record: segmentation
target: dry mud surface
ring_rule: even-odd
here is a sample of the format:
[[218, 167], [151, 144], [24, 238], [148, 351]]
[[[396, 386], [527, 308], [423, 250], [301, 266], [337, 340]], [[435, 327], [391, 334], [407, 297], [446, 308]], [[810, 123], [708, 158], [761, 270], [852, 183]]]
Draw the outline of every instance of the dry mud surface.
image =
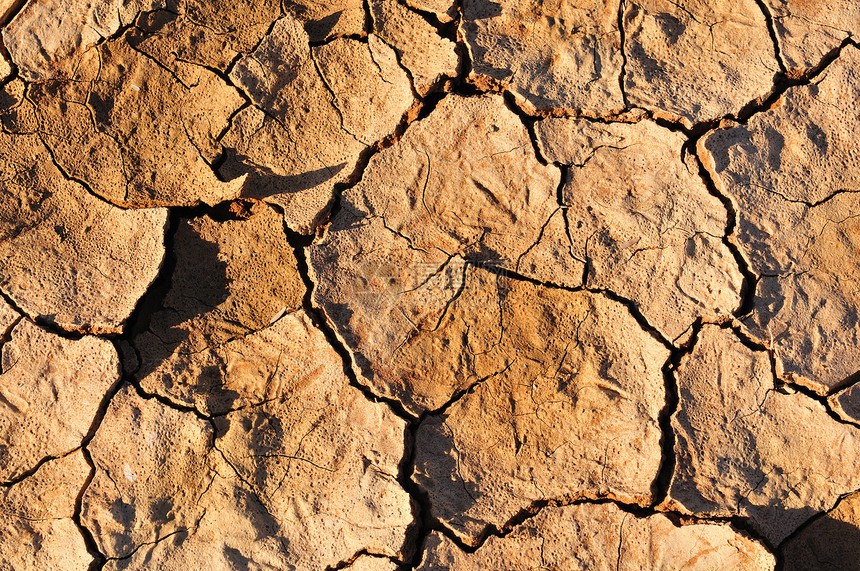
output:
[[860, 6], [855, 0], [331, 0], [0, 0], [0, 570], [421, 570], [858, 569], [860, 559]]

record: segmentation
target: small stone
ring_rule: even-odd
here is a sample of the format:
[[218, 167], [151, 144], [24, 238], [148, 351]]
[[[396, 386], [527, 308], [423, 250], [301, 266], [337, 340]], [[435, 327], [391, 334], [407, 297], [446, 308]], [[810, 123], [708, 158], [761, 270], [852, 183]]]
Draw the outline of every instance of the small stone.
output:
[[672, 420], [675, 442], [676, 464], [665, 508], [702, 517], [729, 517], [740, 515], [773, 544], [779, 544], [815, 513], [832, 507], [841, 495], [860, 488], [860, 428], [834, 421], [821, 404], [802, 394], [775, 390], [770, 361], [767, 352], [749, 349], [729, 330], [707, 324], [702, 330], [692, 353], [683, 359], [676, 374], [680, 401]]
[[2, 372], [0, 376], [0, 453], [0, 481], [13, 480], [34, 469], [45, 459], [62, 456], [78, 448], [90, 430], [105, 397], [119, 380], [119, 359], [110, 342], [90, 337], [74, 340], [62, 338], [39, 327], [26, 319], [20, 321], [11, 332], [11, 339], [2, 346]]
[[781, 54], [790, 75], [805, 73], [820, 65], [825, 57], [840, 46], [845, 39], [860, 37], [860, 4], [849, 0], [834, 2], [828, 2], [821, 0], [765, 0], [773, 17], [776, 32], [779, 38]]
[[601, 123], [580, 119], [549, 118], [535, 124], [542, 154], [550, 161], [570, 165], [568, 178], [562, 190], [573, 255], [589, 262], [588, 288], [606, 289], [633, 301], [648, 322], [668, 340], [675, 342], [699, 319], [714, 320], [727, 318], [739, 305], [743, 279], [734, 257], [720, 238], [725, 234], [727, 213], [720, 201], [709, 193], [692, 160], [684, 158], [685, 138], [648, 120], [635, 123]]
[[841, 499], [834, 508], [813, 522], [797, 535], [789, 539], [782, 547], [784, 566], [785, 571], [803, 571], [811, 569], [829, 569], [847, 571], [855, 567], [860, 558], [860, 493], [855, 493]]
[[81, 451], [77, 451], [64, 457], [46, 462], [34, 474], [15, 484], [0, 491], [0, 552], [3, 558], [0, 568], [11, 571], [41, 571], [47, 569], [61, 569], [71, 571], [86, 571], [94, 563], [81, 532], [73, 520], [76, 498], [89, 477], [91, 470]]
[[373, 32], [383, 41], [399, 53], [401, 64], [409, 73], [417, 93], [423, 97], [438, 87], [445, 79], [457, 77], [460, 61], [454, 42], [440, 36], [437, 30], [418, 14], [410, 10], [398, 0], [370, 0], [369, 4], [373, 21]]
[[653, 498], [652, 488], [661, 460], [658, 416], [665, 402], [662, 368], [670, 352], [661, 344], [643, 331], [623, 305], [586, 292], [566, 292], [512, 280], [499, 302], [502, 311], [497, 346], [492, 353], [494, 362], [505, 363], [507, 368], [472, 387], [441, 414], [428, 417], [417, 432], [414, 481], [427, 490], [434, 514], [467, 543], [473, 545], [490, 524], [501, 529], [515, 514], [537, 502], [559, 498], [589, 498], [610, 497], [626, 503], [648, 504]]
[[764, 15], [755, 0], [695, 0], [678, 3], [668, 0], [638, 0], [628, 3], [624, 16], [627, 60], [624, 80], [628, 103], [651, 110], [657, 117], [679, 122], [688, 128], [702, 122], [715, 120], [728, 115], [736, 116], [749, 102], [766, 97], [773, 88], [774, 76], [779, 70]]
[[265, 381], [276, 375], [282, 344], [293, 338], [288, 325], [275, 325], [271, 331], [265, 331], [279, 315], [301, 307], [304, 290], [294, 254], [284, 233], [282, 219], [272, 208], [265, 206], [248, 219], [217, 221], [207, 216], [180, 221], [174, 238], [176, 262], [169, 290], [163, 300], [161, 308], [152, 315], [146, 329], [139, 331], [133, 342], [140, 355], [141, 363], [136, 375], [146, 390], [161, 394], [207, 414], [225, 412], [235, 406], [246, 406], [266, 397]]
[[619, 83], [623, 59], [621, 51], [621, 34], [618, 28], [619, 0], [586, 0], [573, 3], [557, 1], [536, 3], [529, 0], [465, 0], [462, 9], [463, 18], [460, 31], [468, 47], [473, 67], [471, 79], [479, 85], [485, 81], [510, 89], [520, 103], [533, 113], [557, 111], [580, 111], [593, 116], [605, 116], [621, 112], [625, 107]]
[[223, 139], [228, 158], [221, 171], [230, 178], [247, 175], [251, 178], [245, 196], [271, 201], [283, 208], [287, 224], [296, 232], [313, 233], [333, 198], [334, 185], [351, 179], [362, 151], [394, 132], [413, 100], [407, 75], [398, 65], [393, 50], [374, 38], [365, 43], [349, 39], [341, 39], [310, 49], [307, 35], [299, 22], [288, 16], [281, 19], [253, 53], [239, 60], [231, 71], [231, 79], [246, 92], [255, 106], [245, 108], [236, 115]]
[[427, 541], [427, 548], [420, 570], [458, 569], [464, 571], [502, 568], [514, 571], [523, 571], [535, 569], [570, 570], [611, 569], [629, 571], [648, 569], [676, 569], [708, 571], [718, 569], [771, 570], [776, 560], [763, 546], [743, 536], [725, 524], [699, 523], [677, 526], [664, 515], [638, 516], [621, 510], [614, 503], [571, 505], [557, 508], [547, 507], [503, 537], [490, 536], [475, 553], [465, 553], [440, 532], [432, 532]]
[[754, 115], [745, 126], [733, 124], [712, 133], [699, 142], [699, 152], [719, 191], [731, 197], [737, 207], [737, 228], [733, 238], [753, 271], [760, 276], [752, 314], [743, 321], [752, 336], [773, 349], [783, 378], [807, 386], [825, 396], [857, 373], [860, 356], [860, 321], [856, 309], [860, 303], [860, 290], [846, 285], [860, 280], [860, 152], [855, 141], [860, 124], [854, 103], [860, 96], [860, 50], [849, 46], [816, 83], [790, 88], [771, 110]]

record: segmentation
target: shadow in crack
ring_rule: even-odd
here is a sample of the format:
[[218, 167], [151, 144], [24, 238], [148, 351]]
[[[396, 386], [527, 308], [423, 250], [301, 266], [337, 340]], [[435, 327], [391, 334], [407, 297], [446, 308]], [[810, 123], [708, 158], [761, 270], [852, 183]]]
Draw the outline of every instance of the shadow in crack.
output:
[[[783, 571], [832, 570], [844, 571], [860, 569], [860, 527], [850, 522], [838, 519], [834, 514], [828, 513], [817, 519], [804, 528], [795, 536], [787, 540], [781, 549], [782, 567]], [[860, 523], [858, 506], [851, 509], [854, 522]]]
[[[415, 460], [415, 471], [413, 479], [433, 498], [433, 502], [443, 506], [446, 512], [461, 514], [456, 521], [447, 523], [456, 528], [458, 522], [464, 522], [469, 519], [465, 514], [476, 504], [480, 492], [476, 483], [464, 481], [460, 475], [459, 453], [452, 438], [452, 434], [445, 424], [444, 416], [427, 417], [415, 436], [415, 447], [419, 452]], [[459, 485], [452, 485], [452, 479], [459, 480]]]
[[225, 148], [222, 157], [213, 167], [225, 180], [230, 181], [247, 174], [249, 179], [245, 185], [242, 197], [262, 200], [276, 195], [287, 194], [294, 194], [311, 189], [329, 182], [337, 176], [346, 166], [345, 162], [334, 166], [317, 169], [294, 175], [280, 175], [276, 173], [269, 167], [255, 163], [253, 159], [231, 148]]
[[305, 30], [308, 34], [312, 41], [324, 41], [332, 32], [344, 13], [344, 11], [340, 10], [316, 20], [306, 21], [304, 25]]
[[202, 238], [184, 218], [174, 222], [175, 227], [166, 244], [168, 255], [163, 272], [164, 279], [150, 290], [142, 301], [138, 311], [143, 317], [135, 321], [129, 337], [137, 352], [138, 362], [133, 374], [137, 381], [146, 381], [147, 391], [156, 385], [159, 393], [170, 395], [172, 399], [187, 405], [193, 399], [193, 393], [205, 395], [206, 404], [210, 410], [228, 409], [237, 398], [237, 393], [224, 388], [224, 363], [207, 349], [216, 345], [232, 333], [232, 325], [220, 320], [220, 307], [229, 299], [231, 282], [227, 275], [227, 264], [221, 259], [218, 246]]

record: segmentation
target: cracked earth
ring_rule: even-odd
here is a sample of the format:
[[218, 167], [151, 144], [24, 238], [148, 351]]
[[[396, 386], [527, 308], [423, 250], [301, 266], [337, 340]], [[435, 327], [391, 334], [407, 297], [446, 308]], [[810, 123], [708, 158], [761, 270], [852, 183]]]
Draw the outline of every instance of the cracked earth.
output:
[[265, 569], [385, 571], [459, 569], [857, 569], [860, 564], [860, 369], [860, 4], [851, 0], [555, 0], [0, 0], [0, 570]]

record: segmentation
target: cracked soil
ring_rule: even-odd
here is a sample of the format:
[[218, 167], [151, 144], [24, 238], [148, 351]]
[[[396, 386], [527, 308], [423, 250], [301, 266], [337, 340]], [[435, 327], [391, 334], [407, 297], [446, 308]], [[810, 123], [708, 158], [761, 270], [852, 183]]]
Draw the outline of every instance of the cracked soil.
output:
[[860, 562], [860, 6], [855, 0], [148, 0], [0, 0], [0, 570], [421, 570], [858, 569]]

